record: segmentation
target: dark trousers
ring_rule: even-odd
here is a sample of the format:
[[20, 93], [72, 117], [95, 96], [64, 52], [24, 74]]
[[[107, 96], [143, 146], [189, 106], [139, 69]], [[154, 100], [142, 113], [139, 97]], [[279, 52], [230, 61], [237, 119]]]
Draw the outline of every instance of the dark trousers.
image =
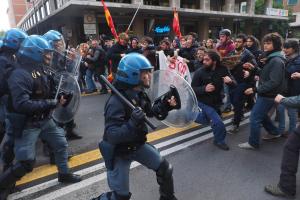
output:
[[244, 105], [246, 101], [246, 97], [244, 94], [245, 89], [249, 88], [248, 87], [248, 85], [244, 83], [239, 83], [234, 89], [230, 89], [229, 93], [231, 102], [234, 107], [234, 111], [233, 122], [234, 125], [239, 126], [242, 118], [243, 116], [243, 111]]
[[284, 150], [281, 165], [281, 173], [280, 177], [279, 186], [284, 192], [290, 195], [295, 195], [296, 193], [296, 175], [298, 167], [299, 156], [300, 144], [300, 137], [297, 133], [293, 132], [289, 137], [284, 147]]
[[103, 67], [99, 67], [95, 69], [95, 76], [96, 76], [98, 80], [101, 85], [101, 90], [107, 90], [105, 82], [102, 80], [100, 76], [103, 75], [105, 76], [106, 69], [105, 66], [101, 66]]

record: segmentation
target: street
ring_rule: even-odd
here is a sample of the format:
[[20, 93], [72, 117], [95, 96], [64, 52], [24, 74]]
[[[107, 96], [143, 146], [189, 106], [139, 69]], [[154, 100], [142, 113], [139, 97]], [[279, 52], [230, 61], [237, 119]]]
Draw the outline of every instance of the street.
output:
[[[228, 135], [227, 140], [230, 147], [230, 151], [221, 151], [212, 144], [212, 136], [210, 127], [191, 128], [191, 131], [188, 130], [176, 132], [153, 140], [151, 143], [155, 145], [166, 158], [174, 166], [174, 175], [175, 189], [178, 199], [185, 199], [198, 200], [202, 199], [211, 200], [266, 200], [279, 199], [268, 195], [263, 190], [264, 185], [277, 182], [279, 178], [282, 149], [285, 139], [281, 138], [277, 140], [269, 142], [263, 142], [260, 150], [254, 151], [241, 150], [236, 145], [247, 140], [249, 129], [248, 112], [239, 133], [235, 135]], [[80, 200], [89, 199], [109, 190], [107, 186], [105, 168], [102, 160], [96, 159], [93, 162], [87, 163], [74, 168], [75, 172], [83, 176], [83, 181], [77, 184], [67, 185], [58, 184], [55, 174], [21, 185], [22, 191], [12, 194], [9, 199], [56, 199], [63, 200], [76, 199]], [[79, 154], [91, 150], [95, 150], [102, 134], [103, 128], [103, 117], [102, 113], [105, 100], [108, 96], [98, 95], [94, 96], [83, 97], [81, 106], [76, 118], [77, 125], [77, 129], [84, 137], [84, 139], [70, 142], [70, 148], [74, 153]], [[158, 185], [156, 181], [155, 173], [141, 166], [134, 162], [131, 167], [130, 178], [130, 185], [133, 200], [154, 200], [159, 198], [158, 191]], [[223, 122], [229, 127], [232, 119], [227, 119]], [[162, 126], [161, 133], [169, 129]], [[42, 159], [46, 160], [44, 156], [40, 155], [37, 160]]]

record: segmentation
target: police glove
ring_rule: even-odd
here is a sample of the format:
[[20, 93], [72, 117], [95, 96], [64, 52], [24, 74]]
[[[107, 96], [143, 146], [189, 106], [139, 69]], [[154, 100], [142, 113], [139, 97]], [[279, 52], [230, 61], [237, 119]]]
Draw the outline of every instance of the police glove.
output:
[[56, 99], [47, 99], [46, 101], [47, 105], [49, 105], [51, 109], [56, 107], [58, 103], [58, 100]]
[[73, 93], [72, 92], [64, 93], [66, 92], [62, 92], [58, 94], [57, 100], [60, 100], [62, 97], [67, 101], [61, 106], [65, 107], [69, 104], [73, 97]]
[[141, 108], [139, 107], [137, 107], [133, 109], [130, 120], [129, 120], [131, 124], [135, 126], [135, 127], [140, 125], [140, 124], [144, 122], [146, 114], [145, 116], [145, 114]]

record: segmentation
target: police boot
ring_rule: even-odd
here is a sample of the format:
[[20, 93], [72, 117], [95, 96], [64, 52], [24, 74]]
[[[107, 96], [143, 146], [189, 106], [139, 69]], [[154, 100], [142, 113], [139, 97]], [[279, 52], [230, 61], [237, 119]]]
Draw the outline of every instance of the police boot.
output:
[[4, 163], [3, 168], [3, 173], [11, 166], [12, 166], [13, 161], [15, 157], [13, 149], [15, 147], [7, 142], [5, 142], [2, 149], [2, 153], [1, 157], [2, 155], [3, 165]]
[[5, 122], [0, 122], [0, 144], [1, 144], [3, 139], [5, 135]]
[[74, 127], [75, 129], [76, 125], [73, 119], [72, 121], [71, 121], [66, 124], [65, 125], [66, 136], [67, 140], [73, 140], [80, 139], [83, 137], [81, 136], [80, 136], [74, 132]]
[[15, 185], [16, 181], [17, 181], [27, 173], [33, 170], [34, 161], [23, 161], [21, 162], [16, 163], [16, 165], [12, 166], [5, 171], [0, 177], [0, 200], [5, 200], [8, 198], [7, 197], [13, 189]]
[[177, 200], [177, 199], [174, 195], [174, 187], [172, 174], [173, 170], [172, 165], [170, 164], [164, 159], [162, 163], [160, 165], [157, 171], [156, 170], [157, 181], [160, 187], [159, 192], [160, 190], [160, 200]]
[[63, 173], [58, 173], [58, 181], [62, 183], [76, 183], [81, 181], [81, 177], [78, 175], [71, 173], [61, 174]]

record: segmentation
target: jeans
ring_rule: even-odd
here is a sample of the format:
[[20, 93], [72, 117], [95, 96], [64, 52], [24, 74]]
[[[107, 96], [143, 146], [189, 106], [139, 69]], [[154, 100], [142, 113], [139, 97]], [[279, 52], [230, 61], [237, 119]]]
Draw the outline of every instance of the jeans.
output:
[[229, 94], [230, 96], [230, 100], [233, 105], [234, 109], [233, 123], [235, 126], [239, 126], [244, 113], [243, 111], [244, 105], [246, 101], [246, 97], [244, 94], [245, 89], [249, 88], [248, 87], [248, 85], [244, 83], [240, 83], [233, 89], [231, 89]]
[[56, 125], [56, 123], [51, 119], [46, 119], [41, 121], [35, 122], [34, 127], [25, 127], [21, 137], [19, 138], [15, 138], [15, 148], [14, 146], [15, 156], [17, 161], [22, 161], [35, 160], [36, 154], [35, 156], [35, 151], [36, 143], [40, 135], [42, 140], [46, 141], [50, 145], [54, 152], [55, 156], [55, 161], [59, 172], [64, 174], [69, 172], [68, 162], [67, 164], [68, 158], [67, 147], [68, 145], [65, 136], [64, 130]]
[[269, 134], [278, 135], [279, 135], [278, 129], [275, 127], [267, 113], [271, 110], [275, 103], [273, 98], [269, 98], [258, 96], [255, 104], [251, 112], [250, 117], [250, 129], [249, 144], [255, 147], [259, 147], [260, 141], [260, 133], [261, 125], [264, 127]]
[[86, 77], [85, 75], [86, 79], [87, 89], [88, 91], [92, 91], [96, 89], [96, 86], [93, 80], [93, 78], [94, 70], [88, 69], [86, 71]]
[[202, 109], [202, 113], [201, 111], [194, 122], [208, 125], [211, 120], [211, 127], [213, 131], [214, 137], [214, 142], [220, 144], [225, 144], [226, 131], [225, 126], [220, 116], [215, 109], [207, 105], [200, 102], [198, 102], [198, 106]]
[[295, 108], [285, 107], [284, 105], [280, 104], [279, 104], [277, 108], [279, 116], [279, 123], [278, 130], [280, 134], [284, 133], [285, 129], [285, 110], [287, 109], [288, 114], [289, 118], [289, 126], [288, 133], [292, 133], [296, 127], [297, 121], [297, 109]]
[[224, 84], [224, 89], [225, 101], [223, 107], [224, 110], [228, 108], [231, 108], [231, 103], [229, 93], [229, 89], [228, 85]]
[[[154, 171], [157, 171], [163, 159], [157, 149], [149, 144], [145, 143], [147, 144], [142, 145], [138, 150], [126, 155], [122, 156], [116, 156], [114, 162], [114, 169], [107, 172], [108, 186], [109, 184], [110, 189], [120, 195], [125, 195], [123, 196], [129, 195], [129, 176], [130, 166], [133, 161], [137, 161], [148, 168]], [[101, 200], [108, 200], [107, 193], [101, 196]], [[114, 193], [110, 200], [116, 200]]]

